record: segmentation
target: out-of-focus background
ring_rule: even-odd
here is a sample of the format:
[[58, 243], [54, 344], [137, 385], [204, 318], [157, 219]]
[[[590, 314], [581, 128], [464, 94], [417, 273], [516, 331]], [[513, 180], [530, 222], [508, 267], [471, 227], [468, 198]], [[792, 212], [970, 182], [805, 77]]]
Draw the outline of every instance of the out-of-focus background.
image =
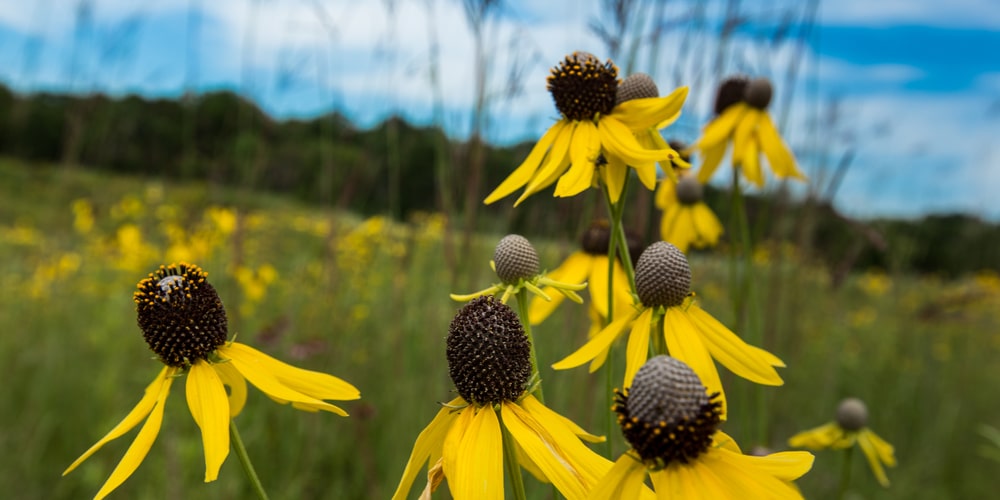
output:
[[[495, 281], [488, 264], [496, 240], [512, 231], [532, 238], [549, 270], [576, 248], [579, 233], [604, 210], [596, 189], [572, 199], [553, 199], [544, 191], [512, 210], [512, 199], [484, 207], [481, 200], [523, 160], [535, 140], [559, 117], [545, 88], [545, 75], [567, 54], [580, 49], [615, 61], [622, 76], [645, 71], [664, 94], [683, 84], [691, 88], [682, 118], [664, 132], [666, 138], [692, 142], [710, 118], [715, 89], [729, 75], [767, 76], [776, 87], [770, 113], [810, 180], [806, 183], [770, 181], [748, 197], [765, 346], [788, 362], [784, 387], [766, 390], [770, 421], [766, 443], [741, 440], [740, 404], [752, 398], [744, 381], [732, 378], [730, 433], [743, 443], [782, 449], [791, 433], [829, 421], [840, 398], [859, 395], [869, 404], [872, 428], [895, 445], [900, 466], [889, 470], [892, 486], [883, 490], [856, 458], [849, 494], [861, 498], [962, 498], [992, 494], [1000, 461], [1000, 408], [993, 394], [1000, 371], [1000, 153], [1000, 6], [990, 1], [834, 1], [642, 0], [592, 1], [386, 0], [382, 1], [170, 0], [137, 3], [118, 0], [0, 1], [0, 374], [8, 387], [0, 418], [0, 445], [9, 450], [0, 467], [0, 488], [23, 498], [75, 498], [95, 493], [126, 448], [131, 434], [105, 448], [65, 479], [61, 470], [123, 417], [158, 370], [135, 325], [131, 294], [136, 282], [162, 263], [186, 259], [204, 267], [219, 290], [239, 338], [289, 362], [339, 375], [361, 388], [363, 400], [345, 404], [351, 418], [300, 414], [255, 393], [239, 422], [265, 486], [275, 498], [383, 498], [392, 493], [416, 435], [450, 393], [442, 341], [456, 308], [447, 293], [480, 290]], [[200, 438], [176, 388], [159, 439], [145, 462], [117, 494], [120, 498], [239, 497], [250, 493], [234, 456], [228, 460], [217, 483], [202, 484]], [[545, 369], [584, 341], [589, 324], [584, 308], [565, 305], [535, 332], [550, 406], [599, 433], [605, 418], [603, 377]], [[727, 263], [733, 247], [726, 236], [718, 248], [691, 254], [695, 290], [715, 317], [734, 325]], [[799, 483], [809, 498], [833, 497], [841, 476], [839, 454], [819, 451], [814, 470]], [[651, 193], [633, 189], [625, 221], [648, 242], [660, 239]], [[706, 199], [727, 226], [732, 219], [727, 166], [710, 183]], [[540, 498], [552, 490], [530, 488]]]

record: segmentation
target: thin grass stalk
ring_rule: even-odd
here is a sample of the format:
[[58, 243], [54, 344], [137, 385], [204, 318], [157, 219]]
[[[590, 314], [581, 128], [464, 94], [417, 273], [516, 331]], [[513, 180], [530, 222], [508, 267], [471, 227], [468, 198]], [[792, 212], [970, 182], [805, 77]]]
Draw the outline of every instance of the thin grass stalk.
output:
[[850, 446], [844, 452], [844, 457], [842, 463], [841, 477], [840, 480], [837, 497], [839, 500], [843, 500], [847, 492], [850, 481], [852, 464], [853, 446]]

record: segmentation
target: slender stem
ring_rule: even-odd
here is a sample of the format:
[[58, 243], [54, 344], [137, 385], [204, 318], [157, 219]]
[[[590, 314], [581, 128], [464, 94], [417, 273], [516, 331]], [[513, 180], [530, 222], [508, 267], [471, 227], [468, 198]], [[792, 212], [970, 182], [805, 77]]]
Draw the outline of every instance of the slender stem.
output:
[[659, 314], [654, 314], [652, 327], [650, 335], [651, 348], [652, 356], [664, 355], [668, 354], [664, 336], [659, 333], [663, 331], [662, 328], [663, 317]]
[[[515, 442], [506, 427], [502, 425], [502, 435], [504, 454], [506, 467], [514, 490], [514, 500], [525, 500], [526, 498], [520, 464], [517, 455], [517, 450]], [[480, 411], [489, 411], [485, 409]]]
[[850, 447], [846, 448], [842, 465], [841, 478], [837, 498], [841, 500], [845, 497], [848, 487], [850, 481], [852, 456], [854, 447]]
[[544, 399], [541, 380], [539, 373], [535, 344], [533, 337], [531, 324], [529, 318], [528, 309], [529, 311], [528, 302], [527, 289], [522, 287], [517, 294], [517, 299], [518, 307], [525, 333], [528, 339], [530, 348], [530, 358], [532, 375], [531, 379], [537, 382], [536, 388], [534, 394], [540, 402], [544, 404]]
[[252, 487], [259, 499], [263, 500], [267, 500], [268, 497], [253, 466], [239, 433], [234, 420], [230, 419], [230, 435], [232, 444], [245, 473], [250, 481]]

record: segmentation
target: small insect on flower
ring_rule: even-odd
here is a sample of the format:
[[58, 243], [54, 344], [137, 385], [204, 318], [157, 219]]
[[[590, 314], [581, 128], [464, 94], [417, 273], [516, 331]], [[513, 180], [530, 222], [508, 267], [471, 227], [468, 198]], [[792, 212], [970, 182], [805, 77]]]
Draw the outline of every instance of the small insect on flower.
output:
[[346, 411], [324, 400], [356, 400], [361, 395], [354, 386], [336, 377], [287, 365], [247, 345], [229, 340], [226, 312], [216, 290], [207, 280], [207, 273], [197, 266], [185, 262], [161, 267], [139, 282], [133, 297], [136, 304], [138, 325], [149, 347], [164, 365], [139, 402], [122, 421], [67, 468], [62, 475], [68, 474], [107, 443], [123, 435], [145, 420], [134, 441], [95, 497], [103, 499], [132, 475], [151, 448], [161, 426], [167, 397], [174, 381], [186, 375], [186, 399], [193, 418], [201, 430], [205, 459], [205, 482], [214, 481], [230, 450], [230, 422], [242, 411], [247, 397], [247, 381], [275, 400], [305, 411], [326, 411], [346, 417]]

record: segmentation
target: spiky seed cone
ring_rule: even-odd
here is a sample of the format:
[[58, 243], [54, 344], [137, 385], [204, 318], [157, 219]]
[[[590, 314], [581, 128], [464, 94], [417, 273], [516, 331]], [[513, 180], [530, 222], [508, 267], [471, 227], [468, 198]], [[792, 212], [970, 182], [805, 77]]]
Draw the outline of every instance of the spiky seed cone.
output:
[[691, 271], [685, 255], [675, 246], [667, 242], [660, 241], [652, 244], [641, 255], [635, 268], [636, 291], [642, 304], [651, 307], [663, 306], [670, 307], [681, 305], [690, 292], [691, 276]]
[[714, 111], [717, 116], [722, 114], [729, 107], [744, 100], [746, 88], [748, 84], [748, 79], [743, 76], [736, 76], [725, 79], [718, 89], [714, 106]]
[[520, 279], [527, 279], [538, 275], [540, 271], [538, 254], [528, 239], [520, 235], [511, 234], [502, 238], [496, 246], [493, 258], [498, 276], [505, 283], [515, 283]]
[[703, 200], [704, 190], [703, 186], [698, 180], [696, 175], [685, 175], [680, 178], [676, 187], [676, 195], [679, 202], [683, 205], [693, 205]]
[[516, 313], [512, 309], [491, 296], [481, 296], [471, 301], [460, 309], [450, 324], [446, 352], [450, 376], [458, 392], [465, 400], [482, 406], [498, 404], [504, 401], [516, 401], [523, 393], [531, 373], [530, 344]]
[[207, 275], [200, 267], [184, 263], [162, 266], [137, 284], [137, 290], [133, 295], [137, 311], [137, 322], [150, 349], [168, 366], [185, 367], [206, 356], [226, 341], [228, 335], [226, 314], [222, 302], [213, 286], [206, 281]]
[[773, 87], [770, 81], [766, 78], [755, 78], [748, 83], [746, 87], [744, 99], [749, 106], [762, 110], [766, 109], [769, 105], [772, 99], [773, 93]]
[[864, 402], [857, 398], [846, 398], [838, 406], [836, 413], [836, 421], [841, 428], [848, 431], [856, 431], [866, 427], [868, 416], [868, 411]]
[[650, 359], [637, 371], [632, 384], [625, 394], [617, 393], [614, 411], [619, 414], [618, 420], [628, 441], [646, 463], [658, 467], [664, 467], [675, 461], [688, 462], [707, 450], [721, 418], [721, 405], [714, 400], [717, 394], [709, 395], [697, 375], [684, 363], [670, 356], [660, 355]]
[[617, 92], [616, 105], [635, 99], [657, 97], [659, 96], [658, 89], [655, 83], [649, 75], [644, 73], [636, 73], [626, 77], [618, 87]]

